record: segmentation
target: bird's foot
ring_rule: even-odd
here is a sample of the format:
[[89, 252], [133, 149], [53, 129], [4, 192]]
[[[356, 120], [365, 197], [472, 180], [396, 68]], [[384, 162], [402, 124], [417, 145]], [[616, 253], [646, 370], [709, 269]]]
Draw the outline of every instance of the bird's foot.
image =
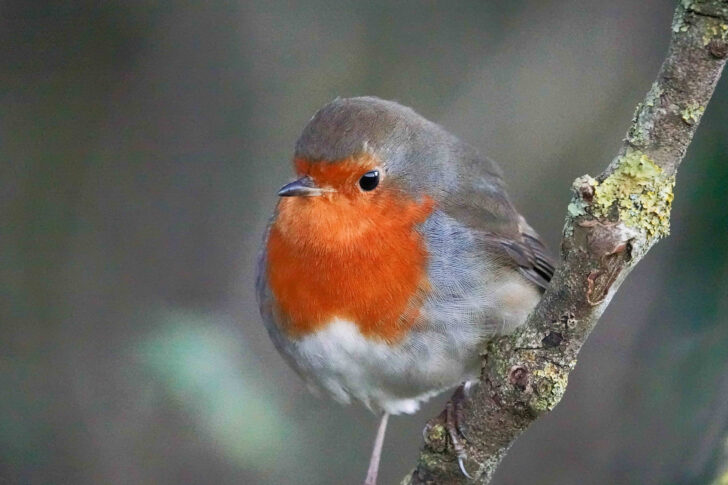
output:
[[460, 471], [469, 480], [473, 479], [466, 469], [465, 463], [468, 457], [464, 443], [468, 439], [463, 427], [464, 421], [463, 416], [465, 400], [469, 399], [472, 382], [466, 382], [457, 388], [441, 414], [429, 421], [423, 430], [423, 438], [427, 446], [435, 452], [440, 453], [444, 452], [448, 446], [451, 446], [457, 458]]
[[467, 457], [463, 441], [467, 439], [462, 427], [464, 401], [468, 398], [471, 383], [467, 382], [458, 387], [451, 398], [447, 403], [445, 413], [445, 427], [447, 431], [457, 458], [459, 467], [463, 475], [472, 481], [473, 477], [467, 471], [465, 464]]

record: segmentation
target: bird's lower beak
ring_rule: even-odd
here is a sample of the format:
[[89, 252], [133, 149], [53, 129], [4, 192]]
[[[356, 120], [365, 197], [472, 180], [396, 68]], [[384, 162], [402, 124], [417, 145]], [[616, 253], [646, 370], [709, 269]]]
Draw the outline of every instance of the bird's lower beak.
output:
[[318, 196], [327, 191], [317, 186], [311, 177], [305, 176], [284, 186], [278, 191], [278, 195], [283, 197], [296, 196]]

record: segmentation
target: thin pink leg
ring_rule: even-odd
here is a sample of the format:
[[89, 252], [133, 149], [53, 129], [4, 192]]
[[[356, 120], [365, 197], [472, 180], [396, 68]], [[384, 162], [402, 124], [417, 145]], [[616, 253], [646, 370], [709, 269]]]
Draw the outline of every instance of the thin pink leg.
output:
[[389, 414], [385, 412], [382, 415], [371, 456], [368, 470], [364, 485], [376, 485], [377, 478], [380, 460]]

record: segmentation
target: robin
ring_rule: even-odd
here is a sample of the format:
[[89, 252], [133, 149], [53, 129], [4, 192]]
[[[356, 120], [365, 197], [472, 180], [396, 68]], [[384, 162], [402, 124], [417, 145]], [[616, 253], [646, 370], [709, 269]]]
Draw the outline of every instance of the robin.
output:
[[553, 264], [538, 236], [511, 204], [498, 166], [470, 146], [405, 106], [373, 97], [358, 97], [331, 101], [313, 116], [296, 143], [293, 161], [297, 179], [278, 190], [280, 197], [264, 239], [257, 275], [257, 292], [261, 314], [274, 345], [310, 388], [325, 392], [344, 404], [355, 399], [382, 416], [365, 484], [375, 483], [388, 415], [417, 412], [420, 404], [443, 391], [479, 378], [480, 354], [489, 338], [510, 332], [523, 323], [540, 298], [553, 273]]

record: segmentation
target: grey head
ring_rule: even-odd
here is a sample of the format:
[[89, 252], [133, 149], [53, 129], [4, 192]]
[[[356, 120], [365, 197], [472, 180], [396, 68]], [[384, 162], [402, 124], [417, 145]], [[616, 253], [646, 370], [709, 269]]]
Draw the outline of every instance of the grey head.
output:
[[382, 161], [389, 177], [394, 177], [402, 188], [421, 194], [426, 193], [439, 199], [447, 193], [457, 192], [463, 178], [473, 177], [473, 168], [481, 176], [489, 177], [502, 186], [500, 171], [494, 163], [479, 156], [474, 148], [464, 143], [438, 125], [426, 119], [411, 109], [395, 102], [373, 97], [355, 97], [351, 98], [338, 98], [327, 104], [315, 114], [304, 129], [295, 146], [295, 156], [317, 161], [332, 162], [363, 153], [373, 154]]

